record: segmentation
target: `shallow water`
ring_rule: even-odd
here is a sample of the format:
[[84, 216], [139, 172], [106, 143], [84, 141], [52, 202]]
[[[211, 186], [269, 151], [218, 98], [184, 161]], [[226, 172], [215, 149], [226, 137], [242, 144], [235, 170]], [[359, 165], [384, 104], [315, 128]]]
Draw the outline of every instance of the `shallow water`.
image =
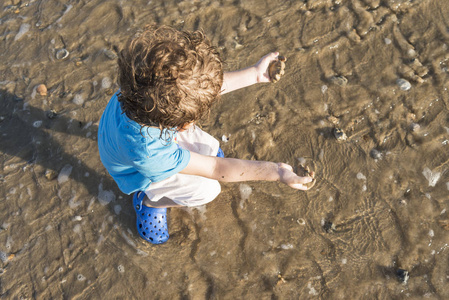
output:
[[[449, 263], [449, 117], [448, 113], [449, 61], [449, 6], [445, 0], [420, 0], [196, 1], [93, 1], [3, 1], [0, 14], [1, 91], [0, 142], [0, 295], [6, 299], [31, 298], [47, 299], [60, 298], [104, 299], [108, 298], [215, 299], [341, 299], [448, 299]], [[264, 54], [277, 50], [288, 58], [285, 75], [278, 83], [254, 86], [224, 96], [201, 126], [221, 141], [222, 148], [228, 157], [288, 162], [295, 167], [304, 162], [315, 170], [318, 182], [310, 192], [299, 192], [278, 184], [252, 182], [222, 185], [222, 192], [214, 202], [197, 209], [171, 209], [169, 218], [170, 242], [153, 247], [138, 238], [130, 196], [122, 195], [100, 163], [95, 140], [99, 118], [112, 92], [117, 89], [115, 53], [135, 30], [148, 23], [169, 24], [189, 30], [203, 28], [225, 58], [227, 71], [252, 65]], [[334, 126], [342, 129], [349, 138], [338, 142], [332, 134]], [[410, 278], [404, 284], [397, 275], [398, 270], [408, 270]], [[42, 82], [48, 87], [48, 96], [41, 96], [35, 89]], [[55, 56], [63, 48], [70, 54], [61, 60]], [[398, 79], [405, 79], [411, 87], [404, 90]]]

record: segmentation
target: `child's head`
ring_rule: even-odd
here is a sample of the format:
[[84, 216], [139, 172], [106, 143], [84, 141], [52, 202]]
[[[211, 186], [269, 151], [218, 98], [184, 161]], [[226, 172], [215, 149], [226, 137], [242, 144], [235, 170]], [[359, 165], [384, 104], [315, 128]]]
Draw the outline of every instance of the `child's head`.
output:
[[214, 100], [219, 96], [223, 80], [222, 64], [218, 53], [201, 31], [190, 32], [180, 31], [167, 26], [158, 27], [154, 26], [147, 26], [144, 30], [131, 40], [121, 52], [118, 59], [119, 69], [119, 83], [121, 90], [119, 98], [124, 112], [131, 119], [144, 126], [157, 126], [163, 129], [181, 128], [185, 124], [199, 120], [204, 114], [208, 112]]

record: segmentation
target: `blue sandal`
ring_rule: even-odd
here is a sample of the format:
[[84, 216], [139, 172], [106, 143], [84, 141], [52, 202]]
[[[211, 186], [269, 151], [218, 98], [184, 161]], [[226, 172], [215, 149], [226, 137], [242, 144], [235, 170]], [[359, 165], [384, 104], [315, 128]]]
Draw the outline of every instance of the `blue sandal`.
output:
[[133, 205], [136, 212], [137, 218], [137, 230], [140, 236], [147, 241], [153, 244], [160, 244], [165, 242], [168, 240], [169, 236], [167, 224], [167, 208], [154, 208], [143, 205], [143, 200], [145, 197], [145, 192], [136, 192], [133, 197]]

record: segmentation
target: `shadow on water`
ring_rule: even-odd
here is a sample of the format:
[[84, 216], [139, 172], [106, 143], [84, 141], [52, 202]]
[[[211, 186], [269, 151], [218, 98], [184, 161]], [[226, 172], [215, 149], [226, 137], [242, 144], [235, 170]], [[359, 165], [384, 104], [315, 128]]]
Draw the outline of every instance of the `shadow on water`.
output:
[[[65, 133], [69, 136], [78, 136], [83, 139], [90, 139], [96, 141], [98, 126], [94, 124], [88, 124], [88, 130], [87, 125], [68, 117], [63, 114], [49, 116], [47, 112], [27, 104], [20, 98], [4, 90], [0, 90], [0, 133], [1, 139], [0, 152], [5, 155], [2, 162], [6, 166], [11, 161], [15, 162], [14, 158], [18, 158], [30, 166], [36, 165], [43, 168], [42, 174], [36, 175], [44, 177], [46, 172], [52, 171], [57, 175], [65, 166], [69, 165], [73, 167], [69, 178], [84, 185], [89, 195], [96, 198], [101, 197], [101, 192], [110, 190], [116, 195], [123, 195], [122, 204], [124, 216], [134, 215], [131, 205], [131, 196], [124, 195], [120, 192], [113, 180], [106, 171], [101, 172], [101, 167], [94, 169], [87, 165], [87, 161], [83, 161], [82, 156], [88, 155], [89, 159], [98, 153], [91, 153], [95, 147], [88, 146], [87, 153], [83, 153], [79, 157], [68, 153], [63, 149], [70, 149], [68, 145], [64, 145], [53, 136], [59, 132]], [[102, 166], [98, 156], [98, 161], [94, 166]], [[125, 222], [128, 226], [131, 222], [128, 216]], [[81, 146], [85, 147], [88, 143], [82, 141]], [[107, 206], [113, 212], [112, 205]], [[56, 176], [53, 180], [57, 180]]]

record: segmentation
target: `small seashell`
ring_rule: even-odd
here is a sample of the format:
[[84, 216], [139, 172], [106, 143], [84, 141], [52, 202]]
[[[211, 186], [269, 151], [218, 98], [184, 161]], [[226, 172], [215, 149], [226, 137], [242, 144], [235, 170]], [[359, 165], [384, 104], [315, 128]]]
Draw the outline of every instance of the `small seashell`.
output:
[[328, 220], [322, 220], [322, 228], [328, 233], [333, 233], [336, 229], [336, 228], [332, 221]]
[[78, 105], [82, 105], [84, 102], [84, 97], [80, 94], [76, 94], [73, 99], [72, 102]]
[[51, 181], [52, 180], [56, 178], [57, 177], [57, 173], [54, 170], [48, 169], [45, 172], [45, 177], [49, 180]]
[[335, 127], [333, 130], [334, 137], [339, 141], [344, 141], [348, 138], [347, 137], [343, 130], [339, 128]]
[[409, 276], [409, 272], [406, 270], [402, 269], [398, 269], [396, 272], [396, 276], [397, 275], [399, 280], [404, 284], [406, 284], [408, 282]]
[[117, 59], [117, 54], [113, 51], [108, 49], [104, 49], [103, 52], [107, 58], [111, 59], [109, 60], [113, 60]]
[[38, 121], [33, 122], [33, 127], [38, 128], [42, 125], [43, 121], [42, 120], [38, 120]]
[[125, 269], [123, 265], [119, 265], [117, 268], [120, 273], [124, 273], [125, 271]]
[[382, 153], [378, 150], [374, 148], [369, 152], [371, 153], [369, 153], [372, 158], [375, 159], [381, 159], [382, 157]]
[[339, 119], [336, 117], [332, 115], [331, 115], [327, 117], [327, 120], [333, 124], [336, 125], [339, 123]]
[[416, 123], [412, 123], [410, 126], [411, 131], [414, 132], [418, 132], [420, 129], [420, 125]]
[[86, 280], [86, 277], [84, 275], [80, 274], [77, 275], [77, 279], [78, 281], [82, 281]]
[[299, 218], [298, 220], [297, 218], [297, 223], [300, 225], [305, 225], [306, 223], [306, 222], [303, 218]]
[[416, 114], [412, 113], [408, 113], [407, 116], [407, 121], [414, 121], [412, 122], [416, 121]]
[[322, 95], [323, 94], [325, 94], [328, 89], [327, 85], [323, 85], [321, 88]]
[[52, 110], [47, 111], [46, 114], [47, 118], [52, 119], [56, 117], [57, 116], [57, 112], [56, 111], [52, 109]]
[[111, 87], [112, 86], [112, 82], [110, 78], [109, 77], [105, 77], [102, 79], [101, 86], [103, 89], [107, 89]]
[[276, 284], [278, 286], [282, 284], [286, 283], [286, 280], [283, 278], [281, 274], [278, 274], [278, 280]]
[[397, 79], [396, 83], [399, 87], [401, 90], [406, 91], [410, 90], [411, 89], [411, 85], [410, 82], [402, 78], [398, 78], [400, 79]]
[[16, 35], [14, 39], [14, 41], [16, 41], [23, 37], [29, 30], [31, 26], [32, 25], [28, 24], [25, 23], [20, 26], [19, 31]]
[[61, 60], [65, 59], [66, 58], [69, 56], [69, 51], [63, 48], [63, 49], [58, 50], [56, 53], [56, 59]]
[[342, 76], [332, 76], [330, 80], [332, 83], [342, 87], [347, 85], [348, 81], [346, 77]]
[[43, 84], [39, 84], [36, 89], [37, 92], [42, 96], [46, 96], [47, 94], [47, 87]]
[[245, 47], [237, 42], [234, 42], [234, 46], [235, 50], [239, 50], [244, 48]]
[[295, 247], [291, 244], [289, 243], [287, 244], [281, 244], [281, 249], [286, 250], [292, 249]]
[[408, 56], [411, 57], [416, 57], [416, 51], [413, 49], [409, 49], [407, 52]]

